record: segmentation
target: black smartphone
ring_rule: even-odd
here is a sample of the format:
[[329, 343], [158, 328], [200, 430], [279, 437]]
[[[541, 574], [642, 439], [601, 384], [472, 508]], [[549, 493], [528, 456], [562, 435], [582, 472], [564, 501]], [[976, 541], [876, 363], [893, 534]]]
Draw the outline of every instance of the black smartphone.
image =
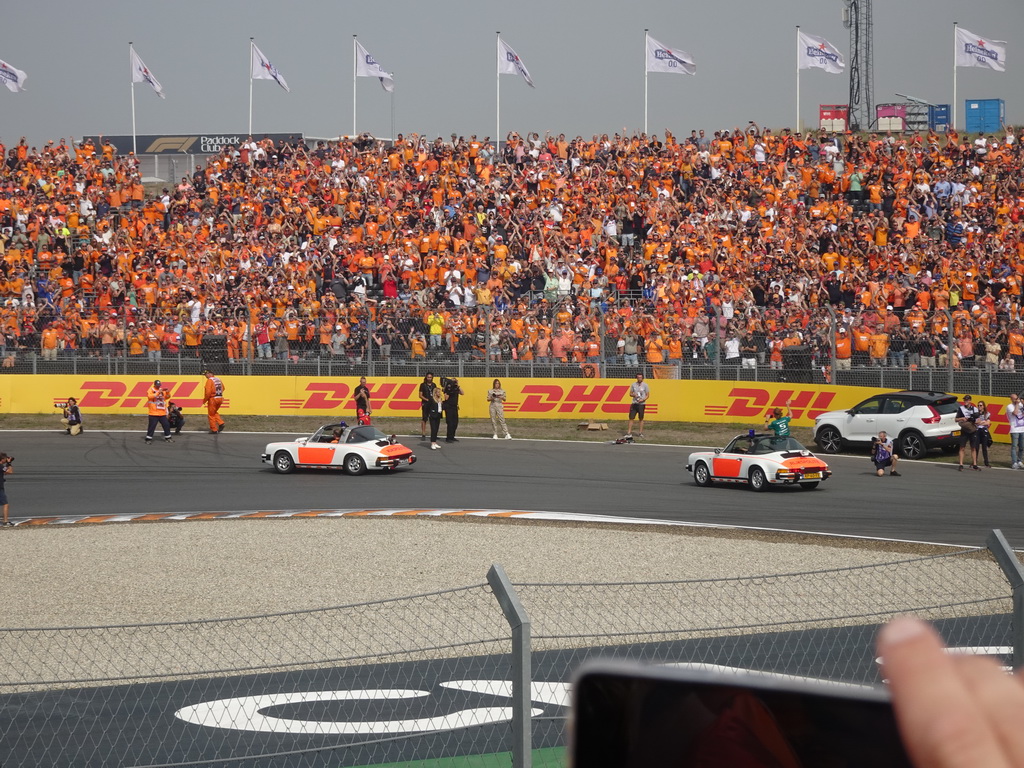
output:
[[901, 743], [888, 693], [882, 687], [849, 685], [781, 675], [702, 665], [654, 666], [625, 662], [596, 660], [582, 665], [572, 686], [573, 705], [570, 732], [570, 767], [575, 768], [649, 768], [656, 765], [677, 768], [792, 768], [812, 766], [842, 767], [901, 768], [912, 766]]

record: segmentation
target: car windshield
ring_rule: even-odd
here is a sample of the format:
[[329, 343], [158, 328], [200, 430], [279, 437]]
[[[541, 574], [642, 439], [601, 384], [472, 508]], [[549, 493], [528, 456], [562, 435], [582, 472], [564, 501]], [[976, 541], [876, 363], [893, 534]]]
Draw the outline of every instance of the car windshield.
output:
[[769, 435], [759, 435], [752, 438], [748, 436], [737, 437], [725, 451], [731, 453], [744, 453], [759, 455], [777, 452], [801, 452], [807, 450], [800, 442], [791, 437], [780, 437]]
[[346, 439], [346, 443], [354, 443], [384, 440], [388, 439], [386, 435], [376, 428], [372, 426], [360, 426], [351, 429]]
[[343, 423], [336, 423], [322, 426], [310, 439], [309, 442], [329, 443], [338, 441], [340, 437], [347, 425]]

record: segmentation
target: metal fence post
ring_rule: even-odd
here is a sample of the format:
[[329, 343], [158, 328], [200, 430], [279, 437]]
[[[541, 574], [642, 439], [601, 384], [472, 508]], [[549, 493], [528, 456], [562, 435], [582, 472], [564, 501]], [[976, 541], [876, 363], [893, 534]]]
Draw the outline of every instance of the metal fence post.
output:
[[531, 622], [501, 564], [493, 564], [487, 574], [487, 580], [512, 631], [512, 655], [511, 664], [513, 712], [512, 723], [512, 768], [532, 768], [531, 633]]
[[830, 370], [831, 374], [827, 383], [834, 385], [838, 384], [836, 345], [836, 339], [838, 320], [837, 315], [831, 304], [826, 304], [825, 307], [829, 316], [829, 340], [830, 362]]
[[954, 336], [954, 325], [952, 315], [947, 308], [942, 311], [946, 319], [947, 325], [947, 356], [948, 382], [946, 388], [946, 392], [953, 392], [955, 380], [954, 365], [955, 345]]
[[485, 325], [484, 336], [485, 379], [489, 379], [491, 375], [490, 365], [491, 361], [490, 349], [491, 337], [492, 309], [489, 305], [484, 308], [484, 321]]
[[714, 350], [715, 354], [714, 365], [714, 380], [721, 380], [721, 367], [722, 351], [721, 349], [723, 341], [721, 319], [721, 310], [718, 304], [711, 304], [714, 315], [714, 329], [712, 337], [715, 344]]
[[1012, 667], [1016, 670], [1024, 666], [1024, 569], [1000, 529], [993, 529], [986, 539], [986, 545], [995, 558], [1011, 587], [1013, 612], [1012, 627], [1012, 640], [1013, 646]]

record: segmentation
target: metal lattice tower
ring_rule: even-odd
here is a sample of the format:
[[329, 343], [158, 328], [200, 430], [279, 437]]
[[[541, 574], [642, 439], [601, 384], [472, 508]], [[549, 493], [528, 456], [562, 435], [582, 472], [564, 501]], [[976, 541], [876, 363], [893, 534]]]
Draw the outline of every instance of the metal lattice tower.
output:
[[843, 16], [844, 25], [850, 30], [849, 99], [848, 125], [852, 131], [868, 130], [875, 121], [873, 94], [874, 75], [873, 68], [873, 27], [872, 0], [843, 0], [845, 6]]

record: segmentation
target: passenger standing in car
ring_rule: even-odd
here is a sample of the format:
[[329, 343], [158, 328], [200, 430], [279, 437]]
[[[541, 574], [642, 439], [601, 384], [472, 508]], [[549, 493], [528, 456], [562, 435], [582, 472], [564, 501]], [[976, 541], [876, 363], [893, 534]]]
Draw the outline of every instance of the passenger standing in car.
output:
[[371, 412], [370, 391], [367, 385], [365, 376], [362, 376], [353, 393], [353, 397], [356, 407], [356, 417], [358, 425], [369, 425]]
[[791, 400], [787, 400], [785, 415], [781, 408], [776, 407], [769, 418], [765, 420], [765, 428], [773, 432], [775, 437], [787, 437], [791, 434], [789, 424], [792, 418]]

